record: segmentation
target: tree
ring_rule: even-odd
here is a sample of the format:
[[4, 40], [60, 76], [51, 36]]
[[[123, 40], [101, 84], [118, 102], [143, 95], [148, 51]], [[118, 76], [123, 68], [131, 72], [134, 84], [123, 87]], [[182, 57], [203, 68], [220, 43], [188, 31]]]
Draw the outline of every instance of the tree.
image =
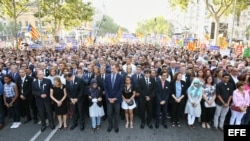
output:
[[[94, 14], [94, 9], [89, 2], [87, 3], [82, 2], [82, 0], [66, 0], [65, 2], [61, 2], [61, 0], [40, 0], [40, 6], [41, 10], [40, 13], [40, 17], [44, 19], [46, 23], [49, 23], [53, 25], [52, 30], [52, 34], [55, 35], [61, 28], [70, 29], [80, 26], [83, 22], [92, 21], [92, 18]], [[39, 17], [39, 11], [33, 16], [38, 17]]]
[[156, 17], [154, 18], [153, 18], [137, 23], [136, 33], [145, 34], [143, 35], [152, 34], [160, 34], [169, 35], [173, 33], [172, 28], [173, 30], [173, 25], [169, 22], [163, 17]]
[[102, 20], [96, 22], [96, 27], [99, 27], [97, 34], [97, 36], [105, 36], [106, 33], [111, 33], [115, 34], [119, 31], [118, 30], [120, 26], [123, 32], [128, 32], [128, 30], [126, 28], [122, 27], [115, 23], [112, 17], [105, 15], [104, 15], [102, 19]]
[[[234, 11], [233, 9], [235, 0], [202, 0], [205, 2], [207, 10], [209, 11], [211, 17], [214, 19], [215, 23], [215, 43], [219, 44], [218, 43], [219, 29], [219, 25], [221, 17], [222, 17], [233, 12]], [[193, 0], [169, 0], [170, 3], [172, 7], [178, 6], [184, 10], [186, 10], [190, 2], [193, 2]], [[247, 4], [248, 0], [237, 0], [236, 13], [235, 11], [238, 21], [242, 10], [246, 9], [248, 5]]]

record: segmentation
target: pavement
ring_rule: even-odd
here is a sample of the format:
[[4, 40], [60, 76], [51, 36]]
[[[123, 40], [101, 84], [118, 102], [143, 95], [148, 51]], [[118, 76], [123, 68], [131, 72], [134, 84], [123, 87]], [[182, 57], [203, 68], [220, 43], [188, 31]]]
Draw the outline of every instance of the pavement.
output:
[[[176, 127], [172, 127], [169, 121], [167, 130], [161, 126], [157, 130], [156, 128], [150, 129], [147, 126], [143, 129], [140, 128], [140, 121], [138, 117], [135, 117], [134, 125], [134, 129], [125, 128], [125, 121], [120, 119], [119, 124], [119, 132], [115, 133], [113, 129], [110, 133], [107, 132], [108, 122], [107, 120], [102, 122], [101, 128], [94, 133], [91, 133], [91, 119], [86, 118], [85, 122], [86, 122], [84, 131], [80, 131], [79, 126], [78, 126], [72, 131], [69, 130], [71, 123], [70, 118], [68, 121], [68, 130], [64, 130], [58, 131], [58, 124], [53, 131], [48, 126], [44, 132], [40, 132], [41, 124], [33, 124], [32, 121], [26, 124], [22, 124], [19, 128], [15, 129], [11, 129], [10, 127], [12, 123], [11, 119], [7, 119], [5, 127], [0, 132], [0, 141], [84, 141], [144, 141], [223, 141], [223, 132], [219, 130], [210, 129], [206, 129], [202, 128], [200, 123], [197, 120], [195, 124], [196, 128], [194, 129], [189, 129], [187, 126], [186, 121], [183, 120], [180, 128]], [[24, 117], [21, 121], [25, 121]], [[154, 121], [151, 125], [155, 125]]]

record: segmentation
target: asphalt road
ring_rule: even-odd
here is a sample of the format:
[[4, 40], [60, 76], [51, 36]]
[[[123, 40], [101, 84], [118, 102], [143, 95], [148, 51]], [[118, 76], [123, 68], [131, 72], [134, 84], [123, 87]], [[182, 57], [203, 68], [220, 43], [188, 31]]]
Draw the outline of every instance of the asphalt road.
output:
[[[182, 128], [172, 127], [171, 126], [169, 121], [167, 130], [161, 126], [159, 129], [154, 128], [150, 130], [147, 126], [143, 129], [140, 129], [140, 120], [135, 116], [134, 126], [133, 130], [129, 128], [127, 130], [125, 127], [125, 121], [120, 119], [119, 128], [119, 133], [115, 133], [113, 129], [110, 133], [107, 132], [108, 122], [107, 120], [102, 122], [101, 128], [95, 133], [91, 133], [91, 120], [87, 117], [86, 122], [85, 131], [80, 131], [79, 127], [77, 127], [72, 131], [68, 130], [64, 131], [65, 130], [59, 131], [57, 130], [58, 126], [57, 125], [55, 130], [51, 130], [48, 126], [45, 131], [41, 133], [40, 130], [41, 125], [37, 124], [33, 124], [32, 120], [30, 123], [23, 124], [17, 129], [9, 129], [12, 123], [10, 119], [6, 119], [6, 123], [5, 128], [0, 131], [0, 141], [84, 141], [144, 141], [223, 141], [223, 132], [218, 130], [218, 131], [211, 129], [202, 129], [200, 123], [196, 122], [196, 129], [189, 129], [186, 124], [186, 120], [182, 122]], [[69, 120], [68, 126], [71, 127], [71, 120]], [[22, 121], [26, 121], [23, 118]]]

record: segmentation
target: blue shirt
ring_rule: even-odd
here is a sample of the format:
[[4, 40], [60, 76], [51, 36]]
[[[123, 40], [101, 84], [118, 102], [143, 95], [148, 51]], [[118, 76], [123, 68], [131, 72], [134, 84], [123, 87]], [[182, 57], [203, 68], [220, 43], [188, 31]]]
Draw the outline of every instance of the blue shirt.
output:
[[3, 85], [1, 81], [0, 82], [0, 96], [3, 95]]
[[13, 82], [9, 83], [11, 84], [4, 84], [4, 89], [5, 95], [8, 99], [9, 98], [15, 97], [15, 93], [14, 88], [15, 83]]
[[176, 96], [178, 99], [181, 95], [182, 87], [181, 86], [181, 82], [180, 81], [178, 82], [177, 80], [175, 84], [176, 88]]

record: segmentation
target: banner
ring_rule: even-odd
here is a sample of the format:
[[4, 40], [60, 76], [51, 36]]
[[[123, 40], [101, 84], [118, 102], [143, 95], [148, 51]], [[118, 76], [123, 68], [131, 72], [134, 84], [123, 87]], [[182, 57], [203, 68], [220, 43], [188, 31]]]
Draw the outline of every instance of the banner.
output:
[[221, 48], [218, 46], [210, 46], [209, 49], [212, 50], [219, 50]]
[[250, 48], [246, 48], [243, 53], [243, 57], [250, 57]]
[[242, 53], [243, 47], [244, 46], [239, 45], [237, 46], [236, 47], [235, 52], [237, 56], [240, 55], [242, 55], [243, 51]]

